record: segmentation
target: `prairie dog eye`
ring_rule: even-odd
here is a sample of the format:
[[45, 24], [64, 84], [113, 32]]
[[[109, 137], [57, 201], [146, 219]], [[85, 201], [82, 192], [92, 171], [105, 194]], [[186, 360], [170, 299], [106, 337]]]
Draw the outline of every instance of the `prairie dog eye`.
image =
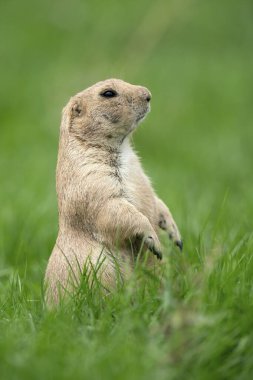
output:
[[103, 92], [100, 94], [100, 95], [104, 97], [111, 98], [117, 96], [117, 92], [114, 90], [107, 90]]

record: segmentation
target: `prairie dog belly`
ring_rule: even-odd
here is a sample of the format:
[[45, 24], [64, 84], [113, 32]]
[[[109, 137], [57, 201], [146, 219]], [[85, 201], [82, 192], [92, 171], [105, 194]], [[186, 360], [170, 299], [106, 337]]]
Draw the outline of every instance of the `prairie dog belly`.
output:
[[155, 224], [155, 220], [156, 210], [154, 193], [151, 186], [150, 182], [148, 178], [144, 173], [138, 158], [132, 148], [127, 139], [122, 145], [120, 156], [120, 172], [122, 179], [123, 184], [124, 192], [128, 200], [143, 214], [148, 217], [148, 218], [153, 226]]

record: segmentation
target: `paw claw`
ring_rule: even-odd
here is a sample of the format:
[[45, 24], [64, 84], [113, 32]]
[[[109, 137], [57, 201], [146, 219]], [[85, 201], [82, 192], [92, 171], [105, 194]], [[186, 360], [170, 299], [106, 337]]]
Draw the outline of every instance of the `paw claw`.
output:
[[152, 252], [157, 258], [158, 260], [162, 260], [162, 256], [163, 257], [161, 252], [154, 249], [153, 248]]
[[183, 241], [181, 240], [179, 240], [175, 242], [175, 244], [178, 248], [179, 246], [179, 248], [182, 253], [183, 247]]
[[154, 241], [154, 239], [150, 236], [147, 237], [145, 242], [148, 248], [157, 258], [157, 259], [162, 260], [162, 254], [160, 250], [156, 248]]

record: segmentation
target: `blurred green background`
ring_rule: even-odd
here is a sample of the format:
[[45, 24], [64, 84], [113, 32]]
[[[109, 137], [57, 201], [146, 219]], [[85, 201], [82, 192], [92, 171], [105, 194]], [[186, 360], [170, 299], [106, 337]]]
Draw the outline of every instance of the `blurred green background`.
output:
[[0, 288], [2, 292], [11, 272], [16, 271], [29, 279], [29, 288], [38, 294], [47, 261], [57, 235], [57, 207], [55, 191], [55, 171], [61, 110], [72, 95], [98, 81], [112, 77], [120, 78], [131, 83], [147, 86], [152, 92], [152, 112], [134, 135], [135, 147], [142, 159], [143, 164], [158, 193], [170, 207], [181, 230], [185, 243], [185, 252], [191, 252], [193, 261], [199, 245], [206, 251], [216, 243], [224, 252], [237, 238], [252, 232], [253, 198], [253, 133], [252, 129], [253, 107], [253, 0], [158, 0], [120, 1], [106, 0], [8, 1], [0, 0], [0, 68], [1, 72], [0, 101], [1, 132], [0, 137], [0, 250]]

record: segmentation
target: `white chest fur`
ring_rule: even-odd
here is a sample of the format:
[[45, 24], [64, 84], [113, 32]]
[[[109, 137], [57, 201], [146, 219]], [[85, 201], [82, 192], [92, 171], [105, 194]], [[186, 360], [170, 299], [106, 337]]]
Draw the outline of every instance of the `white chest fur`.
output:
[[121, 176], [122, 179], [125, 184], [127, 184], [131, 182], [131, 178], [133, 178], [133, 172], [137, 169], [136, 166], [135, 168], [137, 159], [130, 144], [128, 139], [126, 139], [121, 146], [119, 160], [119, 168]]
[[144, 188], [146, 193], [150, 186], [149, 182], [143, 171], [138, 158], [133, 149], [128, 139], [126, 139], [123, 143], [121, 147], [120, 156], [120, 163], [119, 168], [123, 184], [124, 190], [129, 200], [131, 200], [133, 204], [138, 205], [143, 202], [143, 190]]
[[128, 200], [141, 212], [145, 215], [152, 221], [154, 217], [154, 197], [151, 185], [149, 180], [144, 173], [138, 158], [131, 146], [129, 141], [125, 140], [121, 147], [120, 158], [120, 163], [119, 168], [122, 180], [124, 191], [126, 195]]

